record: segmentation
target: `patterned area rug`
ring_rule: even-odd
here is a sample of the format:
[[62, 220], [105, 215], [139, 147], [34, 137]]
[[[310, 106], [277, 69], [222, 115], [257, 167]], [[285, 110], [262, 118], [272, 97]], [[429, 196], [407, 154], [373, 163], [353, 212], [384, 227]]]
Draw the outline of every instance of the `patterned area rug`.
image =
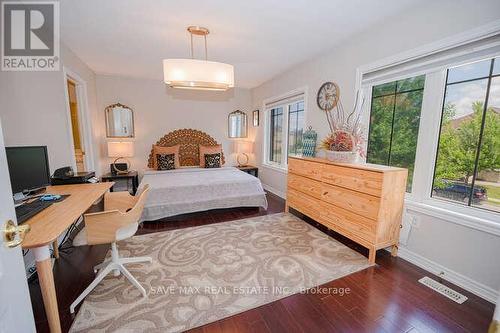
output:
[[147, 290], [149, 298], [142, 298], [137, 290], [122, 276], [117, 277], [109, 276], [87, 297], [78, 313], [70, 332], [116, 331], [123, 332], [143, 332], [147, 331], [174, 332], [182, 331], [216, 321], [305, 290], [360, 270], [369, 266], [366, 258], [326, 235], [293, 215], [283, 213], [133, 237], [118, 244], [120, 256], [152, 256], [153, 264], [131, 264], [127, 266], [129, 270]]

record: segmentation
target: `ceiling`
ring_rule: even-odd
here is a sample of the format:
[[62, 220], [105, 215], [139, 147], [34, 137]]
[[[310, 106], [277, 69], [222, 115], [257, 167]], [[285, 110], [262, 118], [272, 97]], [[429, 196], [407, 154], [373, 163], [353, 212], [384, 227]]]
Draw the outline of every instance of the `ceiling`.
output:
[[[297, 64], [328, 50], [341, 41], [411, 7], [418, 0], [280, 0], [176, 0], [105, 0], [61, 0], [61, 35], [63, 42], [81, 58], [95, 73], [162, 80], [162, 58], [190, 58], [189, 35], [185, 28], [190, 25], [207, 26], [211, 32], [208, 38], [208, 60], [230, 63], [235, 66], [235, 83], [236, 87], [253, 88]], [[195, 39], [195, 57], [204, 58], [203, 39]]]

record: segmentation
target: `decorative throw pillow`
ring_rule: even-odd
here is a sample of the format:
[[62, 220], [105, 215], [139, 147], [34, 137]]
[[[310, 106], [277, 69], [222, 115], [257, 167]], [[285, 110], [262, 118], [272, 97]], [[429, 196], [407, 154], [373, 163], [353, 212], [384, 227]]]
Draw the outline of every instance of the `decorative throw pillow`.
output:
[[221, 155], [220, 153], [217, 153], [213, 154], [205, 154], [204, 156], [205, 168], [220, 168], [221, 166]]
[[205, 160], [204, 156], [207, 154], [218, 154], [222, 155], [222, 145], [206, 146], [200, 145], [199, 147], [200, 167], [204, 168], [205, 166]]
[[175, 154], [175, 159], [174, 157], [175, 163], [175, 168], [179, 168], [180, 167], [179, 154], [180, 145], [171, 146], [165, 147], [161, 146], [153, 145], [153, 157], [154, 155], [153, 162], [153, 169], [157, 170], [158, 168], [156, 155], [161, 154]]
[[157, 170], [170, 170], [175, 169], [175, 154], [158, 154], [156, 155], [157, 165]]

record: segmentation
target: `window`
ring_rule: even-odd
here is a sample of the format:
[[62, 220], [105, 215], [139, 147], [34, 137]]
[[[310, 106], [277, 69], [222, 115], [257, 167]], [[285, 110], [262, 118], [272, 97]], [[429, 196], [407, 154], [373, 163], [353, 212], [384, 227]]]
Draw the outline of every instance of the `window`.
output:
[[267, 147], [267, 154], [265, 164], [286, 168], [286, 156], [297, 156], [302, 154], [302, 136], [305, 124], [305, 120], [304, 99], [295, 99], [292, 101], [281, 101], [281, 103], [274, 103], [274, 106], [267, 111], [268, 116], [267, 139], [266, 137]]
[[302, 137], [304, 126], [304, 103], [305, 102], [302, 101], [289, 105], [289, 115], [288, 138], [288, 156], [298, 156], [302, 154]]
[[445, 94], [442, 110], [439, 141], [432, 190], [433, 197], [460, 203], [466, 205], [500, 212], [500, 57], [448, 69]]
[[407, 192], [411, 192], [419, 126], [424, 87], [425, 75], [373, 86], [370, 119], [367, 155], [367, 162], [371, 163], [408, 168]]
[[282, 147], [283, 120], [283, 107], [278, 107], [270, 110], [270, 138], [269, 161], [276, 163], [281, 163]]
[[420, 120], [409, 127], [416, 149], [411, 149], [413, 158], [404, 160], [410, 167], [408, 189], [411, 193], [406, 196], [405, 204], [407, 208], [479, 230], [500, 230], [500, 75], [500, 45], [487, 34], [480, 32], [473, 41], [469, 36], [429, 52], [427, 47], [407, 55], [389, 58], [359, 67], [357, 85], [365, 96], [372, 96], [364, 105], [367, 117], [362, 120], [369, 127], [367, 161], [393, 165], [397, 160], [395, 152], [401, 98], [399, 93], [403, 90], [409, 95], [403, 79], [421, 76], [420, 85], [413, 89], [422, 88], [421, 100], [413, 104], [420, 108]]

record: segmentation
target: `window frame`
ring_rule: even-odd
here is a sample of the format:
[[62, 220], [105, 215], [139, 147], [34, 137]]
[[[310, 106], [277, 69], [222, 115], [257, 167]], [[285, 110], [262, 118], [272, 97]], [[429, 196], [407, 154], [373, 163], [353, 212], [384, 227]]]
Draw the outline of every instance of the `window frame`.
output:
[[[394, 125], [396, 113], [397, 99], [398, 95], [418, 91], [422, 91], [422, 98], [419, 124], [415, 154], [415, 159], [414, 164], [416, 166], [417, 151], [421, 132], [423, 103], [425, 94], [425, 85], [427, 77], [427, 74], [421, 74], [413, 75], [403, 75], [395, 79], [391, 79], [381, 83], [373, 83], [368, 86], [370, 91], [369, 100], [368, 116], [366, 148], [366, 161], [368, 158], [368, 152], [370, 136], [372, 128], [371, 123], [371, 111], [373, 107], [374, 99], [383, 97], [392, 96], [394, 97], [394, 103], [392, 113], [391, 128], [390, 141], [387, 164], [383, 164], [390, 166], [392, 147], [392, 141], [394, 133]], [[424, 87], [417, 89], [412, 89], [399, 92], [397, 90], [397, 82], [407, 79], [419, 76], [424, 76]], [[373, 97], [374, 87], [391, 82], [396, 82], [394, 92]], [[406, 194], [411, 194], [413, 190], [416, 167], [414, 166], [412, 182], [410, 192], [405, 191]]]
[[[288, 120], [287, 125], [288, 123], [286, 136], [287, 138], [286, 152], [287, 160], [289, 155], [290, 141], [289, 143], [290, 135], [290, 117], [291, 113], [295, 113], [296, 115], [296, 120], [298, 126], [299, 118], [299, 112], [303, 112], [304, 123], [303, 130], [307, 129], [306, 128], [305, 119], [305, 103], [304, 99], [296, 101], [289, 103], [287, 103], [288, 113], [287, 111]], [[290, 108], [292, 104], [300, 104], [302, 101], [303, 107], [303, 108], [304, 109], [300, 110], [297, 105], [297, 110], [292, 112]], [[297, 136], [295, 136], [295, 147], [296, 149], [297, 140]], [[300, 156], [302, 154], [293, 154], [296, 156]]]
[[[358, 69], [358, 81], [357, 86], [363, 91], [365, 98], [371, 103], [365, 103], [363, 111], [365, 128], [369, 127], [371, 107], [372, 87], [381, 84], [403, 79], [412, 76], [425, 75], [425, 80], [420, 122], [415, 159], [414, 175], [412, 183], [412, 193], [405, 193], [405, 208], [413, 212], [417, 212], [474, 229], [500, 235], [500, 223], [496, 222], [499, 218], [500, 212], [478, 208], [473, 206], [466, 206], [462, 204], [433, 197], [431, 195], [438, 150], [441, 125], [442, 111], [445, 95], [447, 69], [469, 63], [497, 57], [500, 55], [495, 53], [476, 57], [472, 56], [468, 59], [456, 63], [451, 62], [438, 68], [423, 72], [404, 73], [399, 76], [395, 75], [389, 79], [375, 81], [365, 85], [361, 84], [362, 71]], [[366, 148], [368, 144], [368, 136], [367, 135]]]
[[285, 105], [277, 105], [265, 111], [266, 117], [269, 122], [269, 127], [266, 132], [267, 140], [267, 147], [266, 160], [267, 164], [271, 165], [276, 167], [282, 164], [283, 158], [283, 137], [281, 143], [281, 157], [280, 162], [272, 161], [270, 158], [271, 146], [271, 142], [274, 141], [275, 134], [274, 131], [271, 131], [273, 123], [273, 119], [272, 111], [280, 108], [282, 109], [281, 114], [283, 121], [281, 132], [282, 138], [286, 127], [285, 125], [286, 119], [286, 109]]
[[[282, 95], [265, 99], [262, 108], [264, 111], [264, 126], [263, 145], [262, 150], [263, 154], [262, 159], [262, 166], [271, 169], [284, 173], [288, 173], [288, 154], [289, 132], [289, 106], [302, 100], [304, 104], [304, 129], [307, 128], [307, 110], [308, 108], [307, 87], [296, 89]], [[269, 160], [271, 133], [270, 134], [271, 116], [271, 110], [282, 106], [284, 115], [283, 121], [281, 149], [282, 149], [281, 160], [279, 163], [275, 162]], [[286, 99], [290, 98], [299, 94], [302, 94], [303, 98], [293, 101], [287, 101]], [[283, 100], [283, 103], [279, 103], [269, 106], [270, 102], [279, 100]]]
[[[493, 41], [488, 41], [489, 37], [497, 35], [500, 28], [500, 22], [492, 22], [470, 30], [406, 51], [369, 63], [364, 64], [356, 68], [355, 91], [363, 91], [368, 101], [370, 92], [363, 87], [368, 83], [363, 81], [366, 75], [371, 75], [377, 77], [377, 72], [382, 73], [381, 77], [411, 71], [414, 75], [421, 74], [434, 75], [434, 80], [426, 79], [426, 84], [435, 85], [436, 92], [444, 88], [444, 84], [438, 86], [440, 73], [433, 69], [439, 69], [440, 61], [447, 61], [448, 67], [486, 58], [493, 57], [498, 54], [499, 46]], [[416, 194], [413, 190], [411, 197], [406, 196], [405, 205], [405, 210], [412, 214], [419, 213], [438, 219], [446, 223], [452, 223], [491, 234], [500, 236], [499, 214], [492, 212], [480, 211], [472, 207], [466, 207], [467, 211], [462, 211], [460, 206], [441, 202], [435, 199], [426, 199], [425, 195], [431, 192], [424, 190], [418, 190]], [[427, 129], [428, 140], [431, 144], [417, 146], [416, 164], [427, 166], [424, 160], [429, 159], [431, 154], [426, 150], [437, 146], [437, 136], [432, 136], [433, 126]], [[429, 173], [429, 168], [423, 168], [421, 173], [416, 174], [422, 182], [416, 182], [414, 177], [414, 187], [430, 188], [434, 170]], [[432, 120], [439, 112], [422, 112], [421, 117], [427, 117], [426, 124], [433, 124]], [[440, 100], [444, 94], [432, 94], [427, 100], [435, 99]], [[366, 124], [366, 114], [367, 102], [363, 107], [363, 124]], [[428, 102], [425, 97], [423, 103], [426, 109], [434, 106]], [[432, 69], [427, 71], [420, 70], [422, 66]], [[403, 220], [403, 225], [408, 224], [408, 218]], [[462, 61], [463, 56], [467, 56], [467, 61]], [[366, 81], [370, 82], [371, 78], [367, 77]], [[448, 52], [456, 49], [458, 52]]]
[[[490, 66], [488, 75], [471, 79], [456, 81], [448, 83], [449, 70], [455, 67], [459, 67], [462, 65], [456, 66], [449, 66], [445, 71], [445, 77], [439, 124], [439, 130], [434, 161], [432, 181], [429, 194], [431, 198], [452, 203], [453, 203], [462, 207], [475, 208], [481, 211], [487, 211], [500, 214], [500, 213], [490, 209], [480, 208], [476, 205], [473, 205], [472, 199], [478, 171], [478, 167], [482, 145], [486, 117], [493, 78], [500, 77], [500, 74], [494, 74], [494, 70], [496, 63], [496, 59], [498, 59], [500, 64], [500, 53], [495, 57], [489, 57], [485, 59], [472, 61], [471, 63], [474, 63], [490, 59]], [[443, 198], [435, 197], [432, 194], [434, 187], [437, 166], [439, 153], [439, 143], [441, 138], [446, 94], [450, 85], [451, 86], [471, 82], [485, 80], [486, 78], [487, 82], [482, 113], [481, 124], [474, 161], [474, 170], [472, 176], [472, 180], [470, 184], [471, 192], [468, 199], [467, 204], [460, 204], [451, 200], [447, 200]]]

